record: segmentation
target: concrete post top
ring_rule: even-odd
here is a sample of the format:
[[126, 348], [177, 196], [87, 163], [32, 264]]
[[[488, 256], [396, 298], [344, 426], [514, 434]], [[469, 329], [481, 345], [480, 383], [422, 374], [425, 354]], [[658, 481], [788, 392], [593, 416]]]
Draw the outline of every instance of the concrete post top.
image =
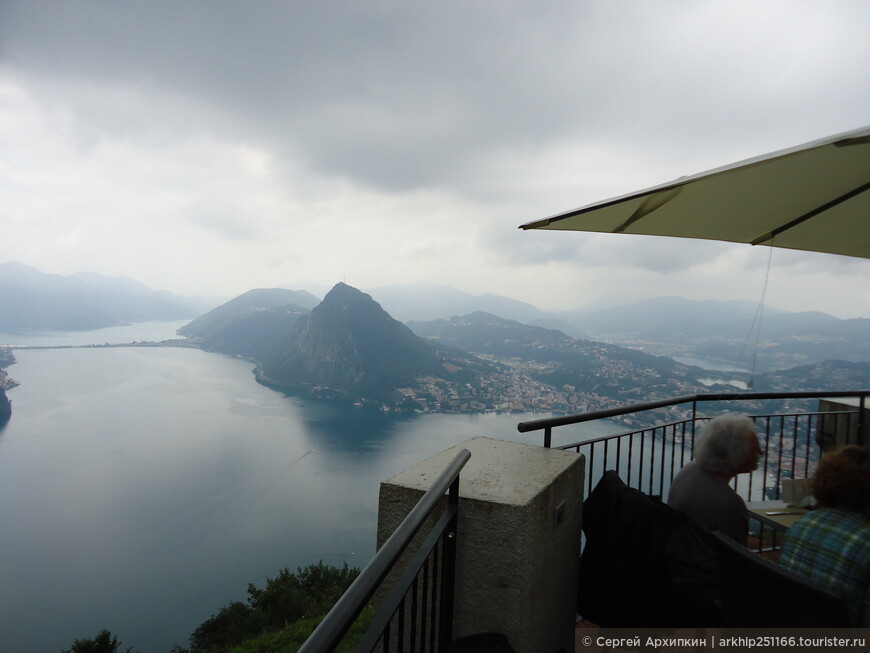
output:
[[476, 436], [417, 464], [387, 480], [385, 484], [425, 491], [429, 489], [434, 481], [461, 449], [468, 449], [472, 456], [460, 474], [460, 496], [464, 498], [515, 505], [526, 505], [546, 487], [573, 465], [581, 465], [582, 456], [578, 453]]

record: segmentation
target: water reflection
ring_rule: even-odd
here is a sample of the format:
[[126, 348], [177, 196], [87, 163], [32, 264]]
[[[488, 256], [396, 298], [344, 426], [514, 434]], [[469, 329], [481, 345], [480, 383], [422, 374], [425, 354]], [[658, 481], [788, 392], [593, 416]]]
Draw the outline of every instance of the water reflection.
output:
[[344, 454], [367, 456], [376, 456], [387, 450], [397, 434], [413, 422], [419, 416], [413, 413], [390, 413], [373, 408], [319, 401], [307, 401], [300, 416], [313, 445], [322, 448], [334, 449]]

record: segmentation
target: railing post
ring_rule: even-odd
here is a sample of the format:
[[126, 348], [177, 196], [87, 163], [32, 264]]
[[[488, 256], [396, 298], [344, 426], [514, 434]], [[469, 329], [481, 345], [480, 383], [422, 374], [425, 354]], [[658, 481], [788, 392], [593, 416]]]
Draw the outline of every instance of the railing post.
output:
[[551, 448], [552, 432], [552, 427], [548, 426], [544, 429], [544, 448]]
[[441, 617], [439, 621], [439, 650], [444, 650], [452, 643], [453, 635], [453, 626], [455, 599], [455, 578], [457, 543], [459, 488], [459, 477], [450, 486], [448, 498], [448, 506], [452, 506], [457, 508], [446, 531], [446, 539], [444, 551], [444, 563], [442, 569]]

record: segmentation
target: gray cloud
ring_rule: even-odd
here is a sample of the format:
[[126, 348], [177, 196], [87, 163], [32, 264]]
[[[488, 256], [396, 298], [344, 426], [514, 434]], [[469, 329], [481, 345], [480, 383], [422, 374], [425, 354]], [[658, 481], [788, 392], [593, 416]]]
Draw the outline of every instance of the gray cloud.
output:
[[[93, 97], [81, 99], [81, 112], [94, 117], [91, 128], [113, 132], [137, 124], [130, 107], [113, 122], [114, 97], [104, 97], [99, 84], [124, 86], [141, 97], [139, 121], [153, 123], [163, 117], [149, 113], [149, 95], [167, 93], [195, 97], [203, 113], [175, 126], [256, 138], [304, 160], [318, 173], [347, 177], [391, 191], [443, 184], [461, 185], [473, 193], [475, 166], [491, 151], [546, 145], [569, 136], [592, 138], [605, 130], [611, 143], [679, 150], [700, 141], [725, 157], [735, 136], [788, 144], [801, 127], [805, 93], [834, 92], [853, 107], [857, 122], [868, 91], [854, 82], [870, 46], [854, 52], [835, 47], [844, 31], [870, 17], [862, 3], [847, 4], [856, 20], [830, 24], [836, 9], [813, 3], [774, 3], [747, 13], [723, 10], [717, 3], [621, 3], [617, 6], [562, 1], [542, 7], [537, 3], [365, 3], [347, 1], [315, 3], [255, 2], [127, 2], [108, 11], [103, 2], [6, 2], [0, 15], [3, 49], [20, 65], [48, 82], [81, 78], [95, 84]], [[807, 49], [805, 35], [811, 31], [823, 52]], [[758, 56], [761, 39], [778, 43]], [[778, 23], [770, 23], [771, 6], [781, 13]], [[101, 101], [111, 106], [102, 114], [92, 106]]]
[[[652, 282], [702, 267], [757, 273], [767, 260], [720, 244], [559, 233], [519, 232], [516, 225], [588, 203], [865, 124], [870, 88], [863, 80], [870, 55], [870, 4], [860, 0], [820, 3], [810, 0], [737, 1], [629, 0], [617, 3], [448, 0], [440, 3], [333, 0], [309, 3], [259, 0], [127, 0], [121, 4], [94, 0], [4, 0], [0, 5], [0, 208], [26, 228], [0, 246], [0, 261], [40, 252], [52, 263], [74, 264], [75, 250], [57, 236], [54, 221], [87, 214], [89, 233], [103, 234], [105, 243], [87, 239], [89, 262], [98, 263], [102, 249], [131, 236], [154, 214], [181, 240], [207, 235], [211, 249], [179, 241], [177, 257], [141, 236], [135, 254], [102, 258], [108, 267], [142, 258], [139, 269], [98, 269], [163, 280], [190, 279], [182, 267], [192, 265], [216, 285], [225, 271], [217, 262], [238, 257], [233, 284], [264, 285], [277, 274], [310, 279], [335, 267], [312, 268], [332, 256], [368, 286], [392, 282], [399, 276], [493, 280], [508, 288], [541, 288], [536, 276], [622, 269], [649, 274]], [[801, 274], [866, 275], [866, 263], [776, 254], [773, 262]]]

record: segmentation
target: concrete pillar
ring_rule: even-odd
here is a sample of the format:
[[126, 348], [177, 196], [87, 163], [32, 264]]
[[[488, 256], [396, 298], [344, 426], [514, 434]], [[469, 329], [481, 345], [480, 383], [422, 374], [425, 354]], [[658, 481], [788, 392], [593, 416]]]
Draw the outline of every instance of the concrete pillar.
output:
[[454, 638], [484, 632], [503, 632], [518, 653], [552, 653], [572, 651], [575, 625], [578, 566], [580, 552], [584, 467], [582, 454], [480, 437], [471, 439], [418, 464], [380, 484], [378, 543], [379, 548], [460, 449], [467, 448], [472, 456], [460, 475], [460, 506], [457, 542], [457, 581], [454, 627]]
[[[870, 408], [865, 407], [861, 416], [844, 414], [820, 417], [818, 442], [824, 453], [846, 444], [856, 444], [866, 447], [870, 447]], [[833, 412], [831, 413], [854, 411], [859, 409], [860, 403], [858, 399], [844, 398], [837, 399], [823, 399], [819, 401], [819, 412]]]

